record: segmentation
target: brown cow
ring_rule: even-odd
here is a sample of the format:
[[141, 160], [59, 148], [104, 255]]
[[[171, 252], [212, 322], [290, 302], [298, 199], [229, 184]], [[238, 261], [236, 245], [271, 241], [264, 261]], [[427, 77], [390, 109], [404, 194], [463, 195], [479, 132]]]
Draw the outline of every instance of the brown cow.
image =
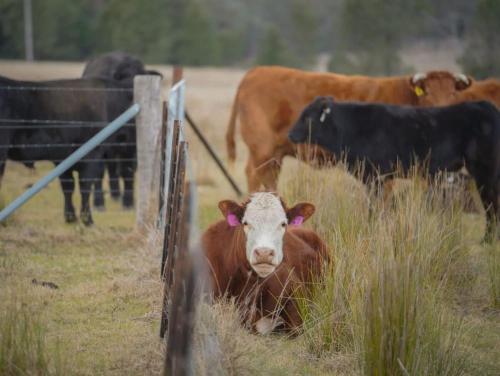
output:
[[465, 101], [469, 101], [486, 100], [491, 102], [500, 108], [500, 80], [491, 78], [486, 80], [478, 81], [473, 81], [472, 85], [466, 90], [460, 92], [457, 98], [459, 102]]
[[259, 333], [266, 334], [281, 326], [288, 331], [296, 330], [302, 322], [294, 296], [299, 288], [305, 293], [311, 285], [321, 274], [324, 266], [323, 262], [328, 260], [329, 255], [326, 245], [314, 231], [298, 227], [314, 213], [315, 207], [309, 203], [300, 203], [289, 209], [276, 194], [268, 192], [254, 193], [243, 205], [229, 200], [219, 202], [219, 207], [226, 219], [209, 226], [201, 239], [211, 272], [214, 294], [216, 298], [226, 297], [235, 299], [245, 324]]
[[[445, 71], [439, 71], [409, 76], [377, 78], [362, 76], [349, 76], [330, 73], [316, 73], [275, 66], [271, 67], [264, 66], [251, 69], [240, 83], [233, 105], [227, 132], [226, 139], [229, 160], [234, 161], [236, 155], [234, 137], [236, 120], [239, 116], [241, 134], [250, 151], [246, 169], [249, 192], [257, 191], [262, 185], [267, 189], [276, 190], [278, 177], [283, 157], [296, 155], [296, 147], [291, 144], [287, 137], [288, 132], [306, 105], [318, 96], [332, 96], [339, 100], [350, 100], [405, 105], [415, 105], [446, 104], [442, 102], [451, 101], [456, 91], [465, 89], [471, 82], [462, 75], [457, 76]], [[448, 84], [438, 84], [444, 80]], [[427, 84], [431, 79], [433, 84]], [[448, 98], [443, 101], [439, 98]]]

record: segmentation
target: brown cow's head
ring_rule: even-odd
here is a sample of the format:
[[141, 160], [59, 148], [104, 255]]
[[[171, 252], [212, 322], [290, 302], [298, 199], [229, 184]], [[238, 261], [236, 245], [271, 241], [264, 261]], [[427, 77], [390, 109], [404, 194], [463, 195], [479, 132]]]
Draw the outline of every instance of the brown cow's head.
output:
[[440, 106], [449, 105], [457, 102], [457, 94], [471, 85], [472, 81], [472, 78], [463, 74], [453, 74], [447, 71], [432, 71], [425, 73], [417, 73], [410, 78], [410, 85], [417, 98], [417, 104], [423, 106]]
[[246, 237], [246, 257], [252, 269], [261, 277], [266, 277], [273, 273], [282, 261], [284, 256], [283, 241], [287, 226], [299, 226], [315, 212], [315, 206], [309, 203], [300, 203], [289, 209], [284, 204], [282, 200], [276, 194], [269, 192], [259, 192], [251, 195], [248, 201], [241, 205], [231, 200], [224, 200], [219, 203], [219, 207], [231, 227], [242, 226]]

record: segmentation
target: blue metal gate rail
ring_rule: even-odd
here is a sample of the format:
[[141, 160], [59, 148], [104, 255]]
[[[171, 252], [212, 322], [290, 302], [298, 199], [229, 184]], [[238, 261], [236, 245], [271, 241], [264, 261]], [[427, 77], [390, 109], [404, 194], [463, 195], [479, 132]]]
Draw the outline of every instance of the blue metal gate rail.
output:
[[136, 116], [140, 110], [139, 104], [135, 104], [126, 111], [95, 135], [63, 161], [52, 170], [48, 174], [38, 181], [30, 188], [12, 202], [0, 212], [0, 222], [3, 221], [51, 182], [75, 164], [86, 155], [124, 125], [130, 120]]

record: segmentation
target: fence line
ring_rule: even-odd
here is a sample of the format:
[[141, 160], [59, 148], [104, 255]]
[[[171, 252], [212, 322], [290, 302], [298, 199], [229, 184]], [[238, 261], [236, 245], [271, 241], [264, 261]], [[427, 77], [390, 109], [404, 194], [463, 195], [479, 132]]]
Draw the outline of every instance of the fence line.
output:
[[164, 282], [160, 328], [160, 336], [166, 340], [164, 375], [189, 375], [193, 372], [192, 349], [192, 336], [195, 320], [198, 285], [201, 279], [200, 266], [201, 251], [198, 245], [196, 190], [188, 152], [188, 144], [184, 137], [184, 107], [185, 81], [180, 78], [182, 70], [176, 69], [173, 76], [180, 80], [172, 87], [169, 95], [164, 137], [162, 137], [165, 157], [161, 158], [165, 165], [159, 167], [164, 183], [159, 187], [160, 201], [158, 225], [164, 236], [163, 241], [161, 267], [161, 276]]
[[96, 147], [121, 127], [125, 123], [134, 117], [139, 113], [140, 108], [139, 104], [135, 104], [90, 139], [50, 172], [17, 198], [0, 212], [0, 221], [4, 220], [16, 210], [23, 205], [52, 181], [65, 172]]
[[[84, 145], [86, 143], [62, 143], [58, 144], [14, 144], [0, 145], [0, 149], [21, 148], [39, 148], [62, 147], [76, 147]], [[137, 144], [134, 142], [125, 142], [121, 143], [119, 142], [117, 143], [102, 143], [98, 146], [108, 146], [112, 147], [123, 146], [134, 146]]]
[[6, 90], [17, 91], [15, 90], [24, 91], [28, 90], [37, 91], [81, 91], [86, 92], [90, 91], [103, 92], [133, 92], [133, 89], [125, 88], [106, 88], [84, 87], [80, 88], [74, 87], [75, 88], [69, 87], [58, 87], [36, 86], [0, 86], [0, 90]]
[[[133, 162], [138, 160], [135, 158], [87, 158], [89, 159], [84, 159], [77, 162], [79, 163], [83, 163], [104, 162]], [[28, 164], [39, 162], [53, 162], [55, 163], [64, 161], [64, 159], [50, 159], [22, 160], [11, 159], [8, 161], [12, 162], [21, 163], [30, 163]]]

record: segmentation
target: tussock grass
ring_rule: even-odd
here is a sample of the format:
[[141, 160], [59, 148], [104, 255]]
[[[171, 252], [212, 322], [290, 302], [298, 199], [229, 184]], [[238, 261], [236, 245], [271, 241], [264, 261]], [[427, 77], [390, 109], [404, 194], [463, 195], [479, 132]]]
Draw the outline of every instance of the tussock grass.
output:
[[50, 348], [47, 344], [47, 340], [46, 335], [47, 331], [37, 314], [26, 304], [19, 300], [17, 296], [19, 289], [15, 293], [11, 291], [10, 298], [2, 303], [2, 308], [0, 308], [0, 375], [65, 375], [66, 371], [61, 359], [58, 347]]
[[[466, 373], [468, 358], [463, 348], [465, 332], [469, 329], [460, 315], [453, 314], [450, 309], [459, 292], [470, 287], [472, 272], [468, 270], [469, 248], [474, 240], [466, 236], [467, 219], [462, 210], [464, 191], [451, 190], [444, 181], [439, 180], [426, 187], [415, 173], [411, 175], [409, 181], [401, 182], [391, 197], [386, 202], [372, 190], [367, 189], [337, 170], [328, 174], [310, 169], [297, 168], [283, 186], [287, 201], [307, 200], [315, 203], [317, 208], [312, 225], [330, 245], [334, 262], [327, 267], [325, 278], [315, 284], [313, 296], [300, 302], [304, 321], [304, 339], [307, 350], [320, 358], [330, 353], [353, 354], [357, 359], [359, 373], [380, 375], [435, 374], [453, 375]], [[489, 262], [490, 270], [496, 264]]]

